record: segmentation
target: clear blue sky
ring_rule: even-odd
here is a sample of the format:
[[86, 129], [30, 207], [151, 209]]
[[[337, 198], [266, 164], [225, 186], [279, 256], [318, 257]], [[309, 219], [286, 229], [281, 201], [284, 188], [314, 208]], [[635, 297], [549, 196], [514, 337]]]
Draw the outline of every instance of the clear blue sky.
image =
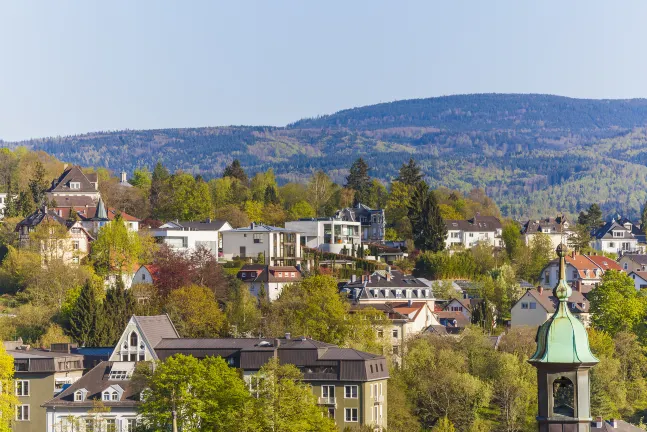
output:
[[0, 0], [0, 139], [11, 140], [103, 130], [248, 124], [283, 125], [301, 118], [384, 101], [463, 93], [488, 92], [550, 93], [575, 97], [602, 98], [647, 97], [646, 1], [458, 1], [262, 1], [100, 1]]

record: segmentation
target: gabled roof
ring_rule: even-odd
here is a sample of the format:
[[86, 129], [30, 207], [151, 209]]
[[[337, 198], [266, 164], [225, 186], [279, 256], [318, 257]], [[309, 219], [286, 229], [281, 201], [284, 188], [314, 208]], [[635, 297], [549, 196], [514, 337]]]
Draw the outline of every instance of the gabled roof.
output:
[[[527, 291], [527, 293], [531, 296], [549, 313], [554, 313], [560, 301], [553, 295], [553, 290], [549, 289], [542, 289], [540, 294], [538, 289], [534, 288]], [[574, 289], [568, 300], [570, 310], [574, 313], [589, 313], [589, 302], [582, 293]], [[516, 302], [518, 303], [524, 299], [525, 295]]]
[[641, 254], [625, 254], [620, 258], [626, 258], [640, 265], [647, 265], [647, 255]]
[[[52, 399], [44, 404], [43, 407], [72, 406], [83, 408], [92, 407], [95, 399], [101, 400], [103, 391], [112, 386], [119, 386], [123, 391], [119, 401], [103, 401], [106, 407], [133, 407], [138, 405], [138, 396], [140, 391], [129, 379], [121, 380], [110, 380], [110, 372], [115, 362], [103, 361], [96, 366], [69, 387]], [[84, 401], [74, 401], [74, 393], [78, 390], [84, 389], [88, 392]]]
[[595, 263], [599, 267], [605, 271], [610, 270], [614, 270], [621, 271], [622, 269], [620, 265], [614, 260], [610, 258], [604, 256], [598, 255], [586, 255], [587, 258]]
[[[68, 193], [86, 193], [90, 192], [94, 193], [98, 193], [98, 189], [94, 186], [98, 181], [96, 173], [92, 173], [84, 174], [79, 166], [73, 166], [65, 170], [58, 179], [54, 181], [52, 186], [47, 192], [59, 193], [63, 192]], [[77, 182], [80, 184], [80, 188], [76, 189], [70, 189], [70, 182]]]
[[382, 209], [373, 209], [363, 204], [359, 203], [353, 207], [349, 207], [341, 209], [336, 212], [334, 218], [343, 221], [356, 222], [360, 222], [360, 218], [364, 217], [368, 219], [363, 223], [370, 224], [370, 216], [374, 214], [378, 214], [382, 215], [385, 211]]
[[570, 224], [565, 216], [560, 216], [553, 218], [546, 218], [526, 221], [522, 228], [522, 234], [528, 234], [541, 233], [545, 229], [549, 229], [551, 233], [570, 232], [569, 228]]
[[645, 281], [647, 281], [647, 271], [634, 271], [630, 273], [629, 274], [630, 277], [633, 273], [634, 274], [639, 277]]
[[498, 218], [491, 216], [485, 216], [475, 215], [472, 219], [466, 220], [445, 220], [445, 224], [448, 230], [456, 231], [457, 230], [471, 232], [496, 232], [497, 230], [502, 228], [502, 224]]
[[463, 328], [467, 327], [470, 323], [470, 321], [464, 314], [460, 312], [443, 311], [434, 312], [441, 324], [445, 325], [446, 327]]
[[180, 337], [172, 322], [167, 314], [162, 315], [148, 316], [133, 316], [134, 321], [143, 333], [143, 335], [148, 341], [153, 348], [163, 339], [175, 339]]
[[595, 421], [591, 423], [591, 432], [642, 432], [642, 429], [627, 422], [623, 420], [616, 420], [616, 427], [613, 426], [610, 421], [603, 421], [601, 428], [596, 427], [597, 423]]
[[[630, 229], [628, 229], [614, 220], [610, 221], [612, 222], [608, 222], [603, 226], [599, 228], [592, 233], [592, 236], [597, 239], [614, 239], [618, 240], [627, 239], [635, 239]], [[622, 237], [614, 237], [612, 231], [618, 231], [622, 233]]]
[[75, 208], [88, 207], [93, 207], [93, 208], [97, 205], [97, 201], [95, 198], [86, 195], [82, 196], [73, 196], [55, 195], [48, 194], [48, 198], [50, 202], [54, 202], [57, 209], [62, 208], [77, 207]]

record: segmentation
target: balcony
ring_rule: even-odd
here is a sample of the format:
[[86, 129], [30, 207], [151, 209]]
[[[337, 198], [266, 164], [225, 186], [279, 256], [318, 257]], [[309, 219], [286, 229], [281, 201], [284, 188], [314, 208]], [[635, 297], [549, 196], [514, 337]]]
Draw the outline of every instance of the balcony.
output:
[[319, 405], [329, 405], [336, 406], [336, 398], [334, 397], [319, 397]]
[[375, 395], [374, 398], [374, 403], [377, 404], [383, 404], [384, 402], [384, 395]]

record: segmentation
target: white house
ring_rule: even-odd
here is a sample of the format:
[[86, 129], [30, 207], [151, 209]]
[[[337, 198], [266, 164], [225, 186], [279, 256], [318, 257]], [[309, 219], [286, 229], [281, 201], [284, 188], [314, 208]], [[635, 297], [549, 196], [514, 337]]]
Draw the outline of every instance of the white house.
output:
[[605, 252], [621, 254], [628, 253], [635, 253], [641, 251], [638, 245], [638, 240], [633, 233], [633, 224], [627, 220], [623, 226], [614, 219], [592, 233], [593, 238], [591, 245], [594, 249]]
[[[159, 360], [154, 348], [162, 339], [171, 339], [180, 338], [167, 314], [156, 316], [132, 316], [109, 360], [100, 363], [53, 399], [43, 405], [46, 409], [47, 424], [46, 432], [53, 432], [79, 430], [101, 430], [129, 432], [135, 429], [137, 415], [137, 406], [141, 389], [134, 385], [131, 380], [137, 362], [142, 361]], [[95, 400], [100, 400], [109, 411], [97, 413]]]
[[200, 247], [205, 247], [212, 252], [217, 257], [223, 246], [222, 237], [222, 233], [232, 229], [231, 225], [227, 221], [208, 219], [200, 222], [182, 221], [174, 221], [168, 222], [155, 229], [150, 229], [151, 235], [174, 250], [183, 251], [193, 251]]
[[330, 252], [338, 254], [345, 250], [350, 254], [357, 249], [357, 245], [361, 244], [361, 222], [357, 221], [345, 221], [333, 218], [320, 218], [316, 219], [302, 219], [285, 223], [285, 228], [301, 232], [300, 240], [301, 246], [318, 249], [325, 252]]
[[647, 288], [647, 271], [634, 271], [629, 274], [629, 275], [632, 279], [634, 281], [635, 289], [638, 291], [640, 291], [646, 288]]
[[456, 246], [460, 246], [468, 249], [480, 243], [482, 243], [497, 247], [503, 247], [503, 242], [501, 238], [502, 230], [502, 224], [498, 218], [491, 216], [480, 216], [478, 214], [471, 219], [467, 220], [446, 220], [447, 236], [445, 242], [445, 246], [449, 249]]
[[284, 286], [300, 281], [302, 278], [301, 272], [295, 266], [283, 266], [279, 267], [260, 264], [246, 264], [237, 272], [237, 278], [247, 285], [250, 291], [254, 296], [259, 297], [261, 293], [261, 286], [265, 293], [265, 297], [270, 301], [276, 300], [280, 295]]
[[272, 266], [295, 265], [301, 262], [300, 232], [295, 230], [270, 226], [262, 224], [253, 223], [246, 227], [228, 230], [222, 232], [224, 258], [230, 260], [236, 257], [247, 259], [257, 259], [262, 253], [266, 265]]
[[548, 237], [551, 241], [554, 250], [559, 244], [566, 241], [566, 239], [574, 234], [573, 230], [571, 228], [571, 224], [564, 215], [553, 218], [546, 218], [527, 221], [523, 226], [521, 231], [526, 245], [530, 245], [532, 241], [537, 235], [542, 234]]
[[[511, 326], [527, 326], [536, 327], [542, 324], [553, 315], [558, 304], [558, 300], [553, 294], [552, 289], [546, 289], [540, 286], [529, 290], [514, 304], [511, 310]], [[580, 291], [575, 288], [568, 300], [568, 306], [570, 310], [587, 328], [589, 324], [589, 302]]]
[[349, 298], [355, 303], [360, 304], [380, 304], [393, 302], [412, 301], [422, 301], [429, 304], [433, 311], [435, 301], [434, 294], [430, 284], [411, 275], [406, 275], [399, 271], [388, 268], [385, 270], [377, 270], [370, 275], [365, 275], [360, 277], [352, 276], [350, 281], [346, 282], [341, 288], [341, 292], [347, 294]]

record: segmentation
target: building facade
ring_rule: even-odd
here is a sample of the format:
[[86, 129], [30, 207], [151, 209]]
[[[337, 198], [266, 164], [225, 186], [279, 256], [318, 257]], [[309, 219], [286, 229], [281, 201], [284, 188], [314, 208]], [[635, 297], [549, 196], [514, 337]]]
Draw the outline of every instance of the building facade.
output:
[[347, 295], [352, 302], [359, 304], [380, 304], [392, 302], [399, 302], [411, 300], [417, 302], [423, 301], [429, 304], [433, 311], [435, 300], [433, 292], [429, 284], [413, 276], [404, 274], [400, 271], [391, 269], [389, 266], [386, 270], [377, 270], [370, 275], [366, 275], [359, 277], [352, 276], [350, 280], [341, 286], [341, 292]]
[[502, 231], [502, 225], [498, 218], [490, 216], [480, 216], [478, 214], [471, 219], [467, 220], [446, 220], [447, 236], [445, 241], [445, 245], [447, 249], [459, 247], [468, 249], [479, 244], [485, 244], [496, 247], [503, 247], [503, 242], [501, 237]]
[[183, 221], [172, 221], [150, 230], [152, 236], [162, 243], [177, 251], [193, 251], [201, 247], [207, 248], [214, 256], [218, 257], [223, 248], [222, 232], [233, 229], [227, 221], [207, 219], [199, 222]]
[[259, 264], [246, 264], [237, 272], [237, 278], [247, 286], [251, 294], [259, 298], [263, 296], [270, 301], [276, 300], [280, 295], [284, 286], [298, 282], [302, 279], [302, 275], [299, 269], [294, 266], [270, 266]]
[[621, 254], [642, 252], [642, 246], [639, 249], [638, 240], [633, 233], [633, 224], [627, 221], [623, 226], [614, 219], [593, 232], [591, 246], [595, 249], [603, 252]]
[[257, 260], [261, 255], [264, 260], [264, 264], [274, 266], [296, 265], [301, 262], [301, 255], [300, 232], [290, 229], [276, 227], [253, 223], [246, 227], [234, 229], [222, 232], [223, 248], [223, 258], [230, 260], [237, 256], [242, 259]]
[[301, 234], [300, 240], [301, 246], [338, 254], [344, 253], [349, 255], [357, 249], [357, 245], [361, 245], [361, 237], [362, 227], [359, 221], [352, 222], [339, 220], [334, 218], [322, 218], [318, 219], [302, 219], [298, 221], [285, 222], [285, 228], [300, 232]]
[[384, 209], [372, 209], [364, 204], [358, 203], [357, 205], [339, 210], [335, 213], [335, 219], [348, 222], [360, 222], [361, 226], [361, 241], [364, 243], [384, 243], [385, 239], [386, 221]]
[[529, 246], [537, 235], [541, 234], [547, 236], [551, 241], [553, 248], [555, 248], [563, 241], [567, 241], [568, 238], [574, 234], [570, 222], [564, 215], [553, 218], [547, 218], [532, 220], [530, 220], [523, 224], [521, 231], [526, 245]]

